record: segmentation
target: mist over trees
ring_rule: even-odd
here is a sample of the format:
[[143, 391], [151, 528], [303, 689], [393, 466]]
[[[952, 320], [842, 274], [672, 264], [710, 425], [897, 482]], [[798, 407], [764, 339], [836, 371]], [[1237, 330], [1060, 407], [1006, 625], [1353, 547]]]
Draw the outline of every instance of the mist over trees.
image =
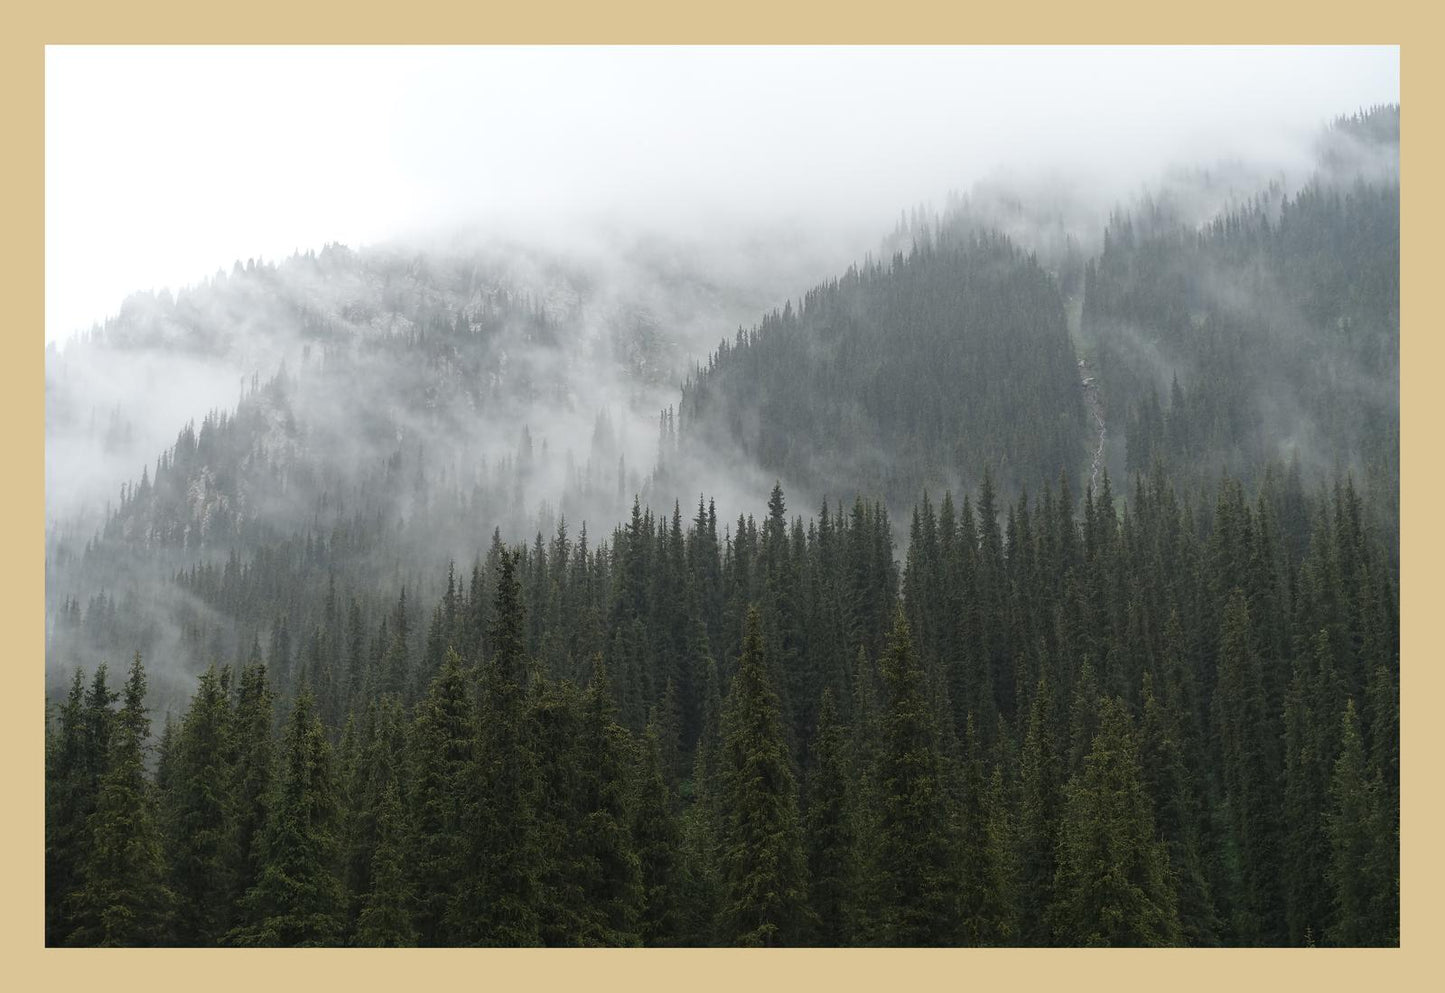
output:
[[[1228, 170], [1177, 174], [1151, 194], [1104, 207], [1081, 194], [984, 184], [937, 212], [912, 210], [852, 267], [741, 265], [613, 241], [583, 255], [483, 242], [307, 251], [279, 263], [250, 261], [184, 292], [136, 295], [106, 324], [47, 354], [46, 937], [47, 945], [1393, 945], [1399, 942], [1399, 106], [1343, 116], [1321, 132], [1306, 179]], [[147, 418], [144, 393], [173, 376], [196, 392]]]

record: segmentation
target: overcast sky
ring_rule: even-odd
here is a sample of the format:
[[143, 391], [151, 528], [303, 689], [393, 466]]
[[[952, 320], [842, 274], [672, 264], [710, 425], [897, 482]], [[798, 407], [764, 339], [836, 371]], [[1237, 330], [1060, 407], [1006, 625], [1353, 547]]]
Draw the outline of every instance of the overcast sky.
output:
[[49, 47], [46, 55], [46, 339], [58, 340], [114, 311], [128, 292], [190, 283], [246, 257], [277, 258], [333, 241], [358, 244], [480, 221], [557, 229], [580, 220], [685, 225], [694, 232], [784, 221], [828, 230], [886, 229], [902, 209], [997, 173], [1065, 171], [1122, 196], [1172, 164], [1234, 158], [1295, 162], [1313, 132], [1330, 116], [1399, 98], [1399, 48], [891, 48], [560, 48]]

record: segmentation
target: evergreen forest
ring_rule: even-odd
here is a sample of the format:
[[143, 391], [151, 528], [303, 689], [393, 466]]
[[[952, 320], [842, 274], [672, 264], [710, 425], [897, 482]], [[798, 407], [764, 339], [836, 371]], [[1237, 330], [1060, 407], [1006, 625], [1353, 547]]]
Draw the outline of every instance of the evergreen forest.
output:
[[[1342, 116], [1326, 129], [1307, 183], [1264, 182], [1204, 213], [1169, 191], [1119, 204], [1090, 237], [1069, 236], [985, 193], [905, 216], [876, 251], [773, 308], [721, 276], [629, 257], [633, 298], [608, 297], [584, 271], [507, 253], [327, 248], [243, 265], [177, 294], [142, 294], [47, 361], [47, 461], [126, 466], [101, 501], [52, 485], [46, 531], [45, 942], [54, 946], [1397, 946], [1400, 933], [1399, 177], [1372, 168], [1399, 149], [1398, 105]], [[207, 414], [169, 424], [155, 449], [136, 405], [98, 406], [95, 370], [130, 366], [216, 373]], [[752, 322], [691, 353], [683, 323], [716, 334], [741, 312]]]

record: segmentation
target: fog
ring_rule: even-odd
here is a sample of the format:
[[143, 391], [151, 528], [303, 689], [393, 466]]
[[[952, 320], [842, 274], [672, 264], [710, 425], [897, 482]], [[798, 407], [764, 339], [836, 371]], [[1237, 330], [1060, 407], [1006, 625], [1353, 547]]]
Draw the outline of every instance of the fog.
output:
[[[463, 563], [485, 547], [494, 525], [514, 540], [549, 531], [563, 514], [597, 541], [626, 516], [635, 493], [663, 514], [679, 498], [685, 518], [701, 493], [717, 497], [720, 525], [761, 510], [773, 478], [735, 451], [679, 451], [667, 481], [650, 477], [659, 462], [659, 418], [696, 364], [741, 328], [853, 264], [903, 249], [942, 217], [1004, 231], [1053, 270], [1098, 249], [1111, 212], [1144, 202], [1195, 225], [1275, 184], [1278, 196], [1299, 188], [1326, 158], [1342, 175], [1375, 175], [1399, 167], [1337, 137], [1322, 151], [1322, 129], [1336, 115], [1398, 99], [1398, 48], [49, 48], [46, 56], [46, 491], [49, 568], [76, 552], [188, 422], [234, 411], [242, 396], [260, 424], [242, 452], [240, 480], [222, 484], [207, 470], [185, 492], [195, 519], [283, 537], [309, 527], [322, 533], [394, 490], [386, 506], [411, 557], [378, 557], [364, 563], [396, 584], [439, 582], [447, 557]], [[228, 550], [226, 535], [123, 534], [157, 556], [142, 569], [100, 575], [48, 568], [48, 614], [61, 599], [100, 591], [156, 607], [160, 655], [182, 652], [179, 624], [160, 615], [207, 611], [172, 587], [167, 571]], [[789, 492], [790, 514], [854, 494]], [[457, 339], [489, 334], [463, 357], [438, 323], [469, 319]], [[1309, 427], [1291, 409], [1289, 429], [1308, 445]], [[424, 368], [402, 368], [396, 356], [426, 356]], [[261, 387], [284, 367], [284, 392]]]
[[863, 251], [902, 209], [995, 176], [1061, 174], [1106, 202], [1127, 195], [1174, 165], [1233, 159], [1302, 171], [1315, 128], [1336, 114], [1399, 98], [1398, 48], [560, 48], [51, 47], [46, 54], [47, 340], [57, 340], [110, 314], [132, 291], [191, 283], [249, 257], [277, 258], [335, 241], [355, 245], [422, 232], [473, 226], [566, 237], [582, 226], [693, 233], [709, 244], [745, 245], [750, 234], [771, 226], [831, 243], [839, 258]]

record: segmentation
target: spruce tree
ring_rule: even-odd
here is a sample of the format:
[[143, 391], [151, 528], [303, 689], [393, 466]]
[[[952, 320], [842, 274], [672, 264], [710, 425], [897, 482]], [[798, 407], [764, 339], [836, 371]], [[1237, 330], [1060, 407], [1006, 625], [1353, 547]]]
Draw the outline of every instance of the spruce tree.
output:
[[931, 706], [923, 674], [913, 652], [910, 629], [902, 611], [898, 609], [880, 666], [883, 688], [880, 717], [882, 743], [879, 764], [880, 815], [879, 819], [880, 939], [889, 946], [943, 945], [956, 941], [959, 919], [956, 847], [940, 749], [937, 718]]
[[818, 712], [818, 724], [812, 748], [813, 772], [809, 780], [805, 828], [808, 851], [809, 878], [808, 889], [813, 919], [815, 923], [814, 940], [820, 946], [838, 947], [848, 943], [852, 934], [853, 898], [858, 875], [857, 856], [854, 843], [853, 816], [846, 758], [846, 730], [839, 725], [831, 689], [824, 688]]
[[1077, 946], [1149, 946], [1178, 945], [1182, 939], [1166, 846], [1156, 838], [1149, 798], [1143, 785], [1135, 739], [1124, 703], [1115, 697], [1100, 702], [1098, 730], [1081, 772], [1068, 783], [1059, 837], [1056, 900], [1049, 913], [1055, 943]]
[[214, 945], [230, 927], [230, 901], [234, 888], [231, 875], [237, 865], [231, 847], [235, 840], [232, 830], [231, 757], [231, 709], [214, 666], [202, 675], [173, 746], [168, 803], [170, 882], [176, 897], [175, 942], [184, 945]]
[[541, 855], [534, 830], [539, 790], [537, 762], [528, 733], [525, 707], [530, 668], [525, 649], [525, 618], [517, 572], [518, 555], [504, 551], [499, 562], [490, 641], [491, 655], [483, 662], [478, 744], [475, 754], [474, 785], [465, 819], [469, 857], [458, 897], [451, 906], [448, 926], [463, 944], [521, 946], [537, 944], [540, 939], [538, 913], [540, 899]]
[[345, 924], [345, 899], [338, 873], [340, 857], [338, 830], [339, 813], [332, 750], [321, 724], [310, 689], [304, 685], [293, 706], [283, 739], [277, 781], [266, 823], [260, 837], [260, 877], [242, 901], [242, 924], [229, 934], [234, 944], [284, 947], [330, 945], [340, 942]]
[[1141, 772], [1146, 789], [1151, 797], [1159, 836], [1165, 843], [1177, 889], [1180, 924], [1186, 943], [1192, 946], [1211, 946], [1217, 944], [1217, 923], [1203, 859], [1197, 792], [1185, 764], [1179, 741], [1179, 716], [1155, 695], [1152, 677], [1146, 672], [1143, 683], [1144, 712], [1140, 736]]
[[690, 799], [681, 816], [681, 870], [679, 884], [683, 894], [682, 905], [683, 929], [688, 945], [709, 945], [714, 943], [721, 897], [720, 860], [722, 829], [723, 707], [716, 664], [708, 657], [704, 662], [700, 731], [694, 757]]
[[637, 774], [636, 796], [633, 806], [632, 836], [639, 862], [642, 899], [638, 930], [642, 944], [649, 946], [677, 945], [686, 934], [682, 855], [682, 829], [673, 807], [674, 800], [665, 780], [656, 729], [649, 726], [641, 744], [641, 762]]
[[1327, 933], [1330, 944], [1355, 947], [1398, 944], [1397, 910], [1392, 904], [1394, 898], [1387, 855], [1392, 838], [1382, 812], [1378, 775], [1368, 768], [1358, 715], [1352, 699], [1347, 702], [1342, 721], [1341, 749], [1333, 771], [1327, 820], [1332, 855], [1327, 874], [1333, 894], [1334, 920]]
[[1282, 738], [1270, 713], [1265, 696], [1263, 662], [1253, 644], [1249, 609], [1242, 589], [1234, 589], [1226, 603], [1222, 623], [1217, 685], [1213, 701], [1233, 856], [1232, 926], [1238, 940], [1246, 944], [1279, 944], [1284, 938], [1279, 872], [1282, 844], [1279, 818], [1282, 780], [1279, 743]]
[[417, 933], [412, 921], [414, 895], [406, 862], [409, 828], [401, 802], [399, 785], [392, 781], [385, 784], [376, 809], [376, 844], [372, 856], [370, 870], [371, 887], [363, 900], [357, 923], [355, 944], [368, 947], [404, 947], [417, 945]]
[[50, 948], [63, 942], [73, 929], [73, 910], [70, 897], [78, 888], [81, 858], [87, 843], [85, 827], [94, 805], [96, 792], [87, 767], [83, 673], [77, 669], [65, 702], [60, 708], [57, 729], [47, 749], [45, 783], [45, 880], [46, 892], [45, 941]]
[[144, 749], [150, 732], [145, 707], [146, 679], [140, 653], [135, 654], [124, 689], [121, 709], [116, 715], [109, 743], [109, 765], [99, 787], [95, 808], [87, 820], [88, 847], [83, 859], [76, 902], [77, 930], [69, 937], [72, 944], [110, 946], [141, 946], [161, 944], [168, 939], [173, 897], [165, 883], [166, 868], [154, 788], [145, 773]]
[[273, 701], [265, 663], [253, 654], [253, 662], [242, 670], [231, 738], [232, 758], [229, 785], [230, 840], [226, 848], [233, 863], [228, 874], [232, 893], [229, 901], [234, 908], [260, 879], [263, 861], [260, 839], [270, 814], [276, 772], [272, 732]]
[[641, 867], [632, 836], [630, 763], [635, 749], [629, 732], [616, 722], [617, 709], [605, 668], [599, 667], [587, 692], [582, 733], [578, 743], [583, 764], [578, 798], [582, 817], [580, 828], [570, 840], [583, 868], [580, 878], [583, 899], [593, 918], [582, 936], [583, 944], [624, 945], [638, 942], [637, 925], [643, 898]]
[[412, 817], [408, 870], [417, 899], [416, 924], [420, 944], [427, 946], [455, 944], [459, 936], [447, 923], [447, 913], [460, 888], [465, 859], [464, 815], [475, 784], [476, 717], [474, 705], [467, 691], [467, 681], [462, 659], [455, 649], [448, 649], [425, 698], [418, 704], [409, 741], [409, 771], [406, 794]]
[[1052, 687], [1046, 680], [1041, 680], [1033, 700], [1020, 763], [1019, 868], [1020, 943], [1027, 945], [1048, 945], [1052, 941], [1046, 913], [1054, 898], [1057, 838], [1063, 801], [1063, 779], [1062, 762], [1053, 733], [1054, 720]]
[[727, 699], [722, 762], [722, 806], [724, 817], [721, 847], [722, 904], [718, 935], [729, 945], [772, 946], [800, 943], [806, 935], [806, 858], [797, 807], [796, 788], [786, 752], [777, 694], [770, 682], [757, 609], [748, 608], [742, 656]]

